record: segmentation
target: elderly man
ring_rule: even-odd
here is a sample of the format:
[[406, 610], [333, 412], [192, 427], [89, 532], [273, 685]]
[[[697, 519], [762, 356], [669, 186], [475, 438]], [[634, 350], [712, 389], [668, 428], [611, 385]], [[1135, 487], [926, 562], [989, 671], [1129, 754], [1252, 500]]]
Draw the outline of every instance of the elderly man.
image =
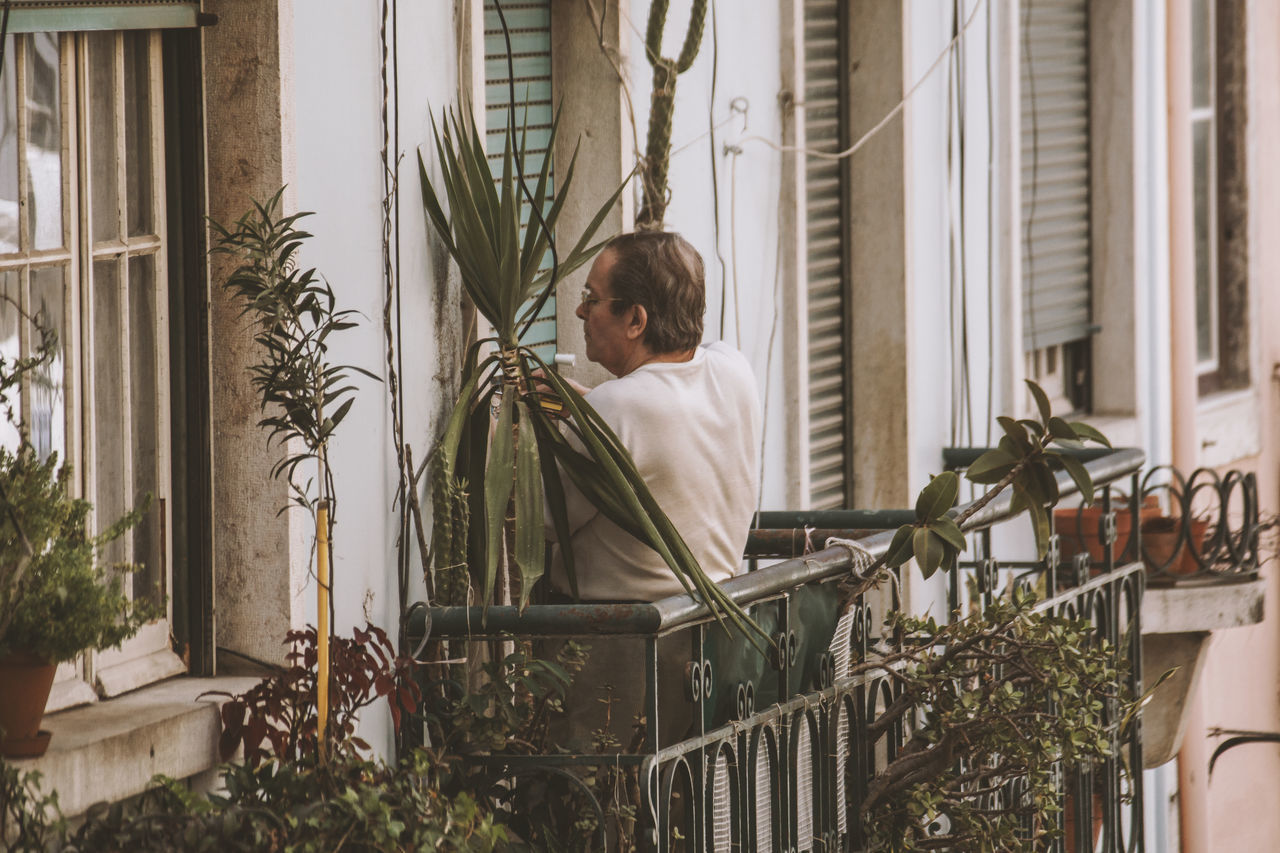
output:
[[[616, 377], [584, 393], [633, 456], [637, 469], [710, 578], [721, 582], [737, 573], [756, 501], [761, 417], [755, 380], [744, 356], [721, 342], [700, 347], [706, 303], [702, 257], [682, 238], [674, 233], [638, 232], [613, 239], [592, 265], [577, 313], [583, 322], [588, 356]], [[565, 489], [579, 594], [592, 601], [652, 601], [685, 591], [662, 557], [603, 516], [566, 478]], [[557, 740], [564, 746], [591, 752], [593, 734], [607, 727], [624, 743], [629, 742], [631, 722], [642, 714], [646, 688], [641, 644], [635, 639], [593, 639], [587, 667], [577, 676], [566, 702], [567, 717], [558, 725]], [[675, 634], [659, 641], [659, 742], [667, 744], [684, 735], [692, 720], [691, 707], [682, 694], [690, 639]], [[552, 564], [551, 581], [562, 594], [571, 589], [559, 558]]]
[[[638, 232], [613, 239], [592, 264], [577, 312], [584, 325], [587, 357], [617, 377], [587, 392], [587, 399], [621, 439], [657, 501], [680, 532], [708, 576], [719, 582], [737, 573], [756, 501], [761, 418], [755, 380], [746, 358], [723, 342], [700, 346], [706, 302], [702, 258], [678, 233]], [[569, 483], [566, 497], [580, 596], [588, 600], [655, 600], [685, 591], [662, 557], [611, 522]], [[552, 582], [564, 593], [570, 588], [559, 560], [552, 567]]]

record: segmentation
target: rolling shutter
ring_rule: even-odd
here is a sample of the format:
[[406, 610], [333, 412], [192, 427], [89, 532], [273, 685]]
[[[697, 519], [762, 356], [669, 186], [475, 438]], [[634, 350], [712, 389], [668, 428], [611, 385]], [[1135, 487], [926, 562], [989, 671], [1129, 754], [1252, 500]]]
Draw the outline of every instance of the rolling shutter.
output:
[[1090, 294], [1090, 153], [1088, 25], [1087, 0], [1023, 0], [1021, 11], [1021, 158], [1023, 313], [1024, 346], [1029, 351], [1084, 338], [1092, 332]]
[[[553, 113], [551, 70], [551, 0], [535, 0], [531, 2], [503, 2], [502, 7], [510, 36], [515, 90], [515, 121], [518, 134], [527, 133], [525, 171], [535, 175], [547, 157]], [[486, 148], [491, 165], [497, 175], [501, 170], [511, 97], [506, 42], [500, 20], [493, 2], [485, 2], [485, 68]], [[549, 363], [556, 352], [556, 298], [553, 293], [521, 341], [532, 346], [541, 358]], [[550, 267], [550, 254], [544, 264]], [[554, 190], [554, 179], [549, 189]]]
[[[819, 509], [846, 507], [849, 450], [845, 303], [848, 293], [846, 270], [847, 231], [845, 214], [847, 178], [844, 162], [807, 157], [805, 177], [806, 204], [808, 331], [810, 508]], [[823, 151], [843, 150], [847, 141], [847, 100], [840, 72], [842, 47], [839, 0], [806, 0], [804, 7], [805, 134], [807, 147]]]

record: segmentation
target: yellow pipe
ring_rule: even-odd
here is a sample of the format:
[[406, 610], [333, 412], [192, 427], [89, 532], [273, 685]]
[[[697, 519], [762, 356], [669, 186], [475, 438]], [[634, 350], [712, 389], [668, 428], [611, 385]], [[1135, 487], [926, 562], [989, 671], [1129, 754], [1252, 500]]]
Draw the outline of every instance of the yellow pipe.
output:
[[318, 651], [317, 694], [318, 716], [318, 741], [321, 759], [327, 757], [326, 736], [329, 714], [330, 628], [329, 618], [330, 608], [330, 581], [328, 525], [329, 508], [327, 500], [321, 500], [317, 507], [317, 566], [318, 588]]

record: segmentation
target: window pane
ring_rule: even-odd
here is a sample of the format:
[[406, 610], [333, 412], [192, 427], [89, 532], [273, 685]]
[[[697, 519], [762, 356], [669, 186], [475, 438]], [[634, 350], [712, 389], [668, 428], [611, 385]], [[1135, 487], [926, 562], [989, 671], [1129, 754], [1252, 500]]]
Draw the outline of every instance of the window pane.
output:
[[26, 53], [27, 165], [29, 177], [29, 211], [33, 244], [36, 249], [58, 248], [63, 245], [61, 111], [59, 36], [55, 33], [38, 33], [29, 37]]
[[[16, 74], [5, 73], [0, 83], [0, 253], [15, 253], [19, 247], [19, 229], [18, 136], [16, 86]], [[5, 42], [6, 65], [14, 62], [14, 36], [7, 36]]]
[[[94, 390], [93, 416], [96, 489], [94, 493], [95, 511], [99, 530], [121, 516], [127, 509], [124, 496], [131, 489], [127, 479], [127, 443], [125, 414], [127, 410], [124, 363], [126, 339], [123, 333], [119, 262], [115, 259], [93, 263], [93, 344], [92, 363]], [[127, 558], [125, 536], [107, 546], [104, 560], [111, 563], [124, 562]]]
[[1191, 7], [1192, 87], [1193, 107], [1207, 107], [1212, 105], [1212, 16], [1210, 0], [1192, 0]]
[[117, 239], [121, 236], [119, 224], [120, 215], [117, 190], [117, 170], [118, 164], [116, 140], [115, 81], [116, 36], [112, 33], [96, 32], [87, 35], [89, 91], [87, 95], [90, 113], [89, 127], [85, 128], [89, 141], [91, 194], [92, 238], [94, 242]]
[[1213, 122], [1207, 120], [1193, 122], [1193, 143], [1195, 256], [1197, 336], [1197, 357], [1202, 364], [1216, 359], [1216, 278], [1213, 274], [1213, 225], [1211, 155], [1210, 134]]
[[128, 232], [131, 237], [153, 232], [152, 185], [151, 88], [149, 55], [150, 35], [145, 32], [129, 32], [124, 35], [126, 113], [125, 117]]
[[156, 330], [157, 319], [155, 310], [156, 268], [154, 255], [129, 259], [129, 307], [130, 410], [132, 418], [133, 502], [139, 505], [149, 493], [153, 498], [152, 508], [134, 532], [133, 561], [144, 566], [133, 577], [135, 598], [162, 595], [164, 562], [162, 551], [159, 469]]
[[[42, 459], [56, 451], [61, 459], [65, 459], [66, 436], [65, 383], [64, 347], [67, 339], [64, 311], [64, 266], [32, 270], [30, 279], [31, 313], [41, 324], [55, 333], [59, 342], [54, 360], [32, 377], [31, 393], [30, 440]], [[33, 350], [38, 342], [34, 333], [31, 339]]]
[[[19, 273], [15, 271], [0, 272], [0, 357], [6, 366], [11, 365], [20, 355]], [[0, 389], [0, 445], [12, 450], [18, 446], [19, 433], [13, 422], [19, 418], [20, 389], [15, 385], [6, 389]]]

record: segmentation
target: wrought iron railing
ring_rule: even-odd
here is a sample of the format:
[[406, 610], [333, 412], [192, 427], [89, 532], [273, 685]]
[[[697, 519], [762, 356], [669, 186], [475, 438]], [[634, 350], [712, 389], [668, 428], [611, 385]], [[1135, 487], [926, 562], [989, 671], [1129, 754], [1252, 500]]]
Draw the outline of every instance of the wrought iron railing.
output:
[[[634, 797], [634, 837], [640, 849], [770, 851], [865, 850], [860, 806], [869, 781], [886, 766], [909, 734], [899, 722], [880, 732], [876, 720], [895, 696], [895, 682], [882, 670], [850, 675], [851, 667], [895, 643], [879, 629], [885, 609], [897, 605], [897, 588], [860, 595], [842, 611], [839, 584], [884, 554], [897, 524], [914, 520], [910, 511], [840, 511], [828, 513], [762, 513], [747, 552], [753, 559], [788, 558], [731, 579], [722, 586], [774, 640], [777, 652], [767, 655], [719, 628], [703, 605], [685, 595], [650, 603], [533, 604], [522, 612], [512, 608], [415, 607], [411, 614], [410, 639], [442, 641], [454, 655], [476, 640], [548, 642], [577, 636], [595, 644], [596, 674], [625, 681], [629, 664], [642, 685], [644, 726], [630, 745], [630, 715], [622, 711], [617, 740], [530, 755], [501, 752], [469, 755], [465, 760], [512, 779], [540, 775], [575, 788], [582, 814], [598, 816], [591, 849], [605, 849], [607, 816]], [[1043, 590], [1039, 608], [1087, 619], [1130, 660], [1124, 693], [1140, 696], [1142, 686], [1140, 608], [1145, 579], [1143, 565], [1113, 548], [1115, 522], [1104, 523], [1102, 559], [1063, 561], [1056, 536], [1045, 559], [1001, 562], [992, 553], [992, 527], [1013, 517], [1006, 494], [979, 510], [964, 526], [971, 545], [950, 583], [949, 603], [956, 614], [972, 600], [988, 601], [1011, 583]], [[1123, 770], [1141, 767], [1141, 720], [1135, 720], [1124, 755], [1062, 780], [1063, 801], [1071, 800], [1072, 849], [1056, 841], [1056, 850], [1079, 853], [1090, 849], [1095, 824], [1106, 852], [1143, 850], [1141, 774]], [[1141, 450], [1123, 450], [1086, 457], [1104, 517], [1111, 518], [1121, 489], [1127, 497], [1140, 494]], [[859, 547], [826, 543], [832, 537], [857, 538]], [[960, 468], [970, 457], [955, 451], [947, 461]], [[1063, 474], [1059, 488], [1068, 495], [1075, 485]], [[993, 795], [993, 802], [1018, 795], [1012, 788]]]

